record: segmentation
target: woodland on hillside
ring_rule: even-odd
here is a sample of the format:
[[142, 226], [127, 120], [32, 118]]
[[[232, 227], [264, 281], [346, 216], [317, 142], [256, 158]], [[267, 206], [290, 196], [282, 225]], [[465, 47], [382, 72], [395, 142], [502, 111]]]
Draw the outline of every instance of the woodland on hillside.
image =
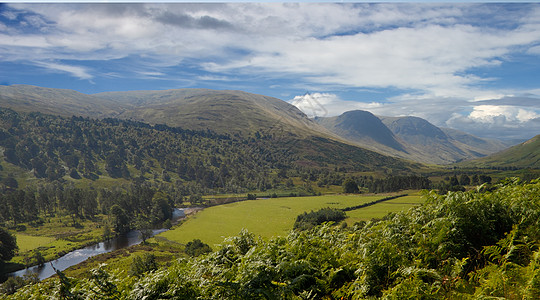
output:
[[[318, 176], [336, 171], [353, 172], [381, 169], [400, 171], [408, 171], [410, 166], [404, 162], [348, 145], [321, 138], [305, 139], [287, 133], [269, 132], [265, 134], [258, 132], [248, 138], [214, 133], [210, 131], [195, 131], [163, 125], [150, 125], [145, 123], [115, 119], [98, 120], [79, 117], [68, 118], [34, 113], [18, 113], [8, 109], [0, 109], [0, 143], [6, 161], [31, 172], [37, 178], [42, 178], [48, 181], [62, 180], [66, 175], [73, 180], [81, 179], [96, 180], [103, 176], [128, 179], [138, 184], [148, 181], [157, 181], [171, 183], [179, 188], [186, 188], [191, 193], [243, 192], [251, 190], [263, 191], [278, 184], [279, 179], [294, 176]], [[5, 176], [3, 184], [16, 189], [16, 184], [9, 176]]]

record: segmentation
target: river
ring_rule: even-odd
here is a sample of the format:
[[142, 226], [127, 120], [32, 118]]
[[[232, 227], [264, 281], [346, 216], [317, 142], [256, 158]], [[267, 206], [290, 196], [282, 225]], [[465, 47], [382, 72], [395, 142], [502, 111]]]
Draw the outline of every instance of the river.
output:
[[[33, 273], [37, 273], [39, 279], [42, 280], [56, 274], [51, 264], [58, 270], [62, 271], [71, 266], [81, 263], [91, 257], [101, 254], [110, 252], [138, 244], [142, 242], [139, 233], [136, 229], [127, 233], [103, 242], [72, 251], [57, 259], [46, 263], [42, 266], [36, 266], [28, 268], [8, 274], [11, 276], [22, 276]], [[184, 209], [175, 208], [173, 212], [173, 220], [176, 220], [185, 216]], [[152, 235], [153, 236], [167, 230], [168, 229], [154, 229]]]

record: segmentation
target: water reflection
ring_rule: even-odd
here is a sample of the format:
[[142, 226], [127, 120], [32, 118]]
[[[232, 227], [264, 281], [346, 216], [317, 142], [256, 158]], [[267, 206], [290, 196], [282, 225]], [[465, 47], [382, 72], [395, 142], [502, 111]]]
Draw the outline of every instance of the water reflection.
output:
[[[61, 257], [42, 266], [35, 266], [9, 274], [12, 276], [21, 276], [28, 275], [32, 273], [37, 273], [39, 279], [42, 280], [56, 274], [51, 264], [58, 270], [63, 271], [69, 267], [80, 263], [93, 256], [113, 251], [135, 245], [142, 242], [139, 232], [140, 231], [135, 230], [111, 239], [107, 241], [96, 244], [72, 251]], [[177, 219], [185, 216], [183, 209], [175, 209], [173, 212], [173, 219]], [[152, 236], [158, 234], [167, 230], [168, 229], [157, 229], [153, 231]]]

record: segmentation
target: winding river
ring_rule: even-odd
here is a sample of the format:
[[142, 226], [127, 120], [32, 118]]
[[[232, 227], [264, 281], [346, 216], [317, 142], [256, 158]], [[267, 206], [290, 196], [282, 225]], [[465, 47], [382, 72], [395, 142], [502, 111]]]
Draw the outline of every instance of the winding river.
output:
[[[142, 242], [139, 232], [140, 231], [134, 230], [127, 233], [103, 242], [72, 251], [57, 259], [46, 263], [42, 266], [36, 266], [28, 268], [8, 274], [11, 276], [22, 276], [33, 273], [37, 273], [39, 279], [42, 280], [56, 274], [52, 266], [58, 270], [62, 271], [71, 266], [81, 263], [91, 257], [101, 254], [110, 252], [138, 244]], [[173, 212], [173, 220], [185, 217], [184, 209], [175, 208]], [[157, 229], [153, 231], [152, 236], [158, 234], [167, 230], [168, 229]]]

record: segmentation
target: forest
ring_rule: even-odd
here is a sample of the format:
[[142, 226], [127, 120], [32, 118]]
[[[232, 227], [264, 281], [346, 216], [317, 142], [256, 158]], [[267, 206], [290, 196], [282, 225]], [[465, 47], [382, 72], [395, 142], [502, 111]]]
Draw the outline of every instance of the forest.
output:
[[351, 227], [335, 226], [331, 222], [303, 230], [292, 230], [287, 236], [264, 240], [245, 231], [224, 240], [216, 251], [194, 257], [179, 259], [171, 265], [130, 275], [123, 271], [107, 271], [102, 267], [95, 268], [87, 278], [70, 278], [59, 272], [57, 278], [22, 288], [7, 299], [263, 299], [359, 299], [372, 298], [395, 299], [477, 299], [481, 298], [540, 299], [540, 181], [522, 182], [517, 178], [509, 178], [487, 189], [483, 185], [466, 192], [451, 192], [441, 195], [433, 191], [425, 191], [426, 203], [405, 212], [391, 214], [382, 219], [358, 223]]
[[[0, 113], [0, 146], [6, 161], [30, 172], [33, 177], [49, 182], [70, 180], [97, 181], [102, 178], [123, 179], [139, 184], [146, 182], [160, 182], [175, 186], [179, 190], [185, 190], [185, 194], [198, 194], [236, 193], [256, 190], [261, 191], [289, 184], [284, 179], [295, 177], [327, 184], [331, 181], [341, 185], [340, 176], [332, 179], [332, 174], [340, 174], [388, 169], [410, 173], [409, 167], [403, 162], [355, 147], [321, 138], [303, 138], [290, 133], [282, 133], [270, 130], [266, 132], [256, 132], [250, 137], [215, 133], [209, 130], [195, 131], [160, 124], [152, 125], [140, 122], [107, 118], [100, 120], [73, 116], [69, 118], [36, 113], [21, 113], [1, 108]], [[0, 181], [2, 187], [16, 189], [19, 180], [5, 171]]]

